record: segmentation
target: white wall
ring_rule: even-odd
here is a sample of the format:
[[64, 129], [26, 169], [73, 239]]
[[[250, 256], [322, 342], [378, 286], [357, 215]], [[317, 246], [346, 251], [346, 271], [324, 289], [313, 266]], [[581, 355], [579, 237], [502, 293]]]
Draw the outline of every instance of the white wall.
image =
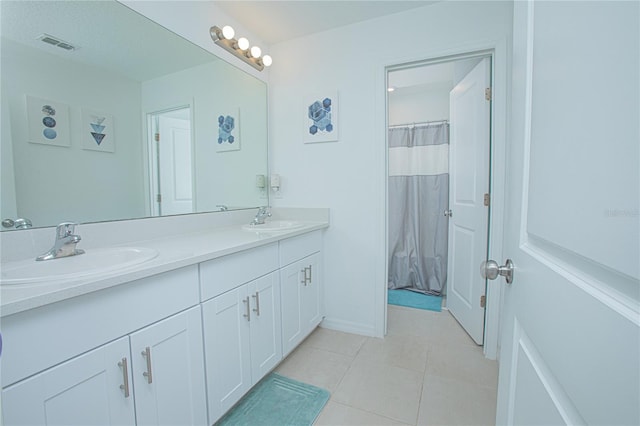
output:
[[[273, 200], [276, 206], [323, 206], [331, 208], [331, 225], [325, 236], [324, 257], [325, 263], [324, 278], [327, 315], [324, 326], [370, 335], [380, 334], [381, 327], [376, 308], [385, 285], [384, 266], [387, 260], [384, 250], [385, 238], [385, 94], [384, 66], [462, 52], [484, 43], [508, 42], [511, 32], [512, 6], [510, 2], [478, 2], [445, 2], [277, 44], [270, 48], [275, 61], [270, 71], [270, 158], [271, 170], [283, 176], [282, 198]], [[308, 144], [301, 143], [305, 110], [301, 104], [301, 93], [339, 90], [340, 117], [339, 142]], [[408, 45], [401, 42], [408, 39], [416, 41]]]
[[394, 125], [430, 121], [449, 120], [449, 93], [453, 86], [451, 82], [440, 82], [423, 86], [403, 88], [389, 94], [388, 117], [388, 121], [389, 125]]
[[[145, 216], [143, 190], [140, 103], [140, 84], [127, 78], [115, 76], [98, 68], [62, 59], [47, 52], [2, 39], [2, 71], [3, 123], [10, 116], [15, 178], [15, 190], [18, 216], [31, 219], [35, 227], [56, 225], [62, 219], [73, 221], [78, 219], [68, 216], [71, 210], [83, 221], [99, 221], [117, 218]], [[26, 95], [60, 102], [69, 106], [70, 147], [61, 147], [30, 143], [27, 136]], [[82, 149], [82, 138], [85, 133], [82, 120], [83, 108], [112, 114], [114, 122], [115, 153], [108, 153]]]

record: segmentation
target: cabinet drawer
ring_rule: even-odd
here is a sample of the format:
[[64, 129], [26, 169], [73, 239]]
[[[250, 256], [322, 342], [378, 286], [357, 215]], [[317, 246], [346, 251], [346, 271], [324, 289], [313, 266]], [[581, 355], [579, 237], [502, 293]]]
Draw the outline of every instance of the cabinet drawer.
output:
[[305, 234], [295, 237], [279, 241], [280, 259], [280, 266], [282, 267], [290, 264], [295, 261], [303, 258], [321, 250], [322, 240], [321, 231], [316, 231]]
[[200, 264], [201, 301], [204, 301], [237, 287], [261, 276], [265, 275], [278, 269], [278, 243], [273, 243], [268, 245], [225, 256], [205, 262]]

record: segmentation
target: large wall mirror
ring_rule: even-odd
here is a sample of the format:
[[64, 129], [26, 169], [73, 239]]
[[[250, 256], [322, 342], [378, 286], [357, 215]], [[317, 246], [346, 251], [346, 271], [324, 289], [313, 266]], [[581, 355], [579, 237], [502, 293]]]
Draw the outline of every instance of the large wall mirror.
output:
[[267, 85], [116, 1], [5, 1], [1, 1], [1, 176], [0, 211], [5, 226], [19, 218], [29, 219], [34, 227], [52, 226], [64, 221], [83, 223], [246, 208], [268, 204], [266, 188], [260, 188], [258, 176], [267, 174]]

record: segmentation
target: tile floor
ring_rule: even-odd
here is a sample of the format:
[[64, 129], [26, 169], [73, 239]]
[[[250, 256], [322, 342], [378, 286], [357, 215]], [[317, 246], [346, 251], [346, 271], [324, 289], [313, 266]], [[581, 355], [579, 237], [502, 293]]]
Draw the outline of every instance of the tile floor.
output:
[[315, 423], [315, 425], [493, 425], [495, 420], [497, 377], [497, 363], [484, 358], [481, 348], [472, 341], [448, 311], [434, 312], [389, 305], [388, 310], [388, 334], [384, 339], [372, 338], [318, 328], [275, 369], [279, 374], [329, 390], [332, 396]]

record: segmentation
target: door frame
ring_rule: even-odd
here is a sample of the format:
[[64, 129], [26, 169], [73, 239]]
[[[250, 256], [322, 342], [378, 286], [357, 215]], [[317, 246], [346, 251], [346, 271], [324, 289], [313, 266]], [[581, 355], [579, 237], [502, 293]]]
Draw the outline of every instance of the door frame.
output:
[[[492, 92], [491, 117], [490, 180], [491, 206], [489, 212], [488, 258], [503, 258], [503, 229], [505, 205], [507, 132], [508, 66], [508, 43], [506, 39], [494, 40], [480, 41], [471, 45], [460, 46], [444, 50], [422, 52], [413, 57], [391, 58], [383, 62], [377, 71], [376, 112], [379, 133], [384, 134], [385, 142], [381, 148], [379, 170], [384, 187], [383, 196], [378, 201], [379, 219], [383, 233], [380, 237], [382, 251], [379, 255], [384, 261], [376, 268], [375, 315], [375, 335], [382, 338], [387, 332], [387, 293], [388, 259], [388, 110], [387, 73], [391, 70], [412, 66], [433, 64], [471, 57], [490, 56], [492, 73], [491, 80]], [[486, 358], [497, 359], [499, 353], [500, 315], [502, 308], [502, 286], [489, 283], [486, 294], [485, 331], [483, 350]]]
[[[192, 152], [191, 164], [192, 166], [192, 184], [194, 199], [196, 190], [195, 183], [195, 166], [194, 159], [195, 157], [194, 130], [193, 126], [194, 120], [193, 100], [185, 103], [179, 102], [172, 106], [155, 110], [151, 110], [144, 113], [145, 118], [143, 121], [145, 126], [146, 142], [144, 145], [147, 159], [145, 167], [145, 175], [147, 183], [147, 208], [149, 215], [154, 217], [161, 216], [156, 198], [158, 191], [158, 184], [159, 174], [158, 159], [154, 135], [156, 124], [152, 122], [156, 116], [174, 111], [185, 109], [189, 109], [189, 117], [191, 125], [190, 136], [190, 141]], [[195, 200], [193, 206], [195, 210]]]

